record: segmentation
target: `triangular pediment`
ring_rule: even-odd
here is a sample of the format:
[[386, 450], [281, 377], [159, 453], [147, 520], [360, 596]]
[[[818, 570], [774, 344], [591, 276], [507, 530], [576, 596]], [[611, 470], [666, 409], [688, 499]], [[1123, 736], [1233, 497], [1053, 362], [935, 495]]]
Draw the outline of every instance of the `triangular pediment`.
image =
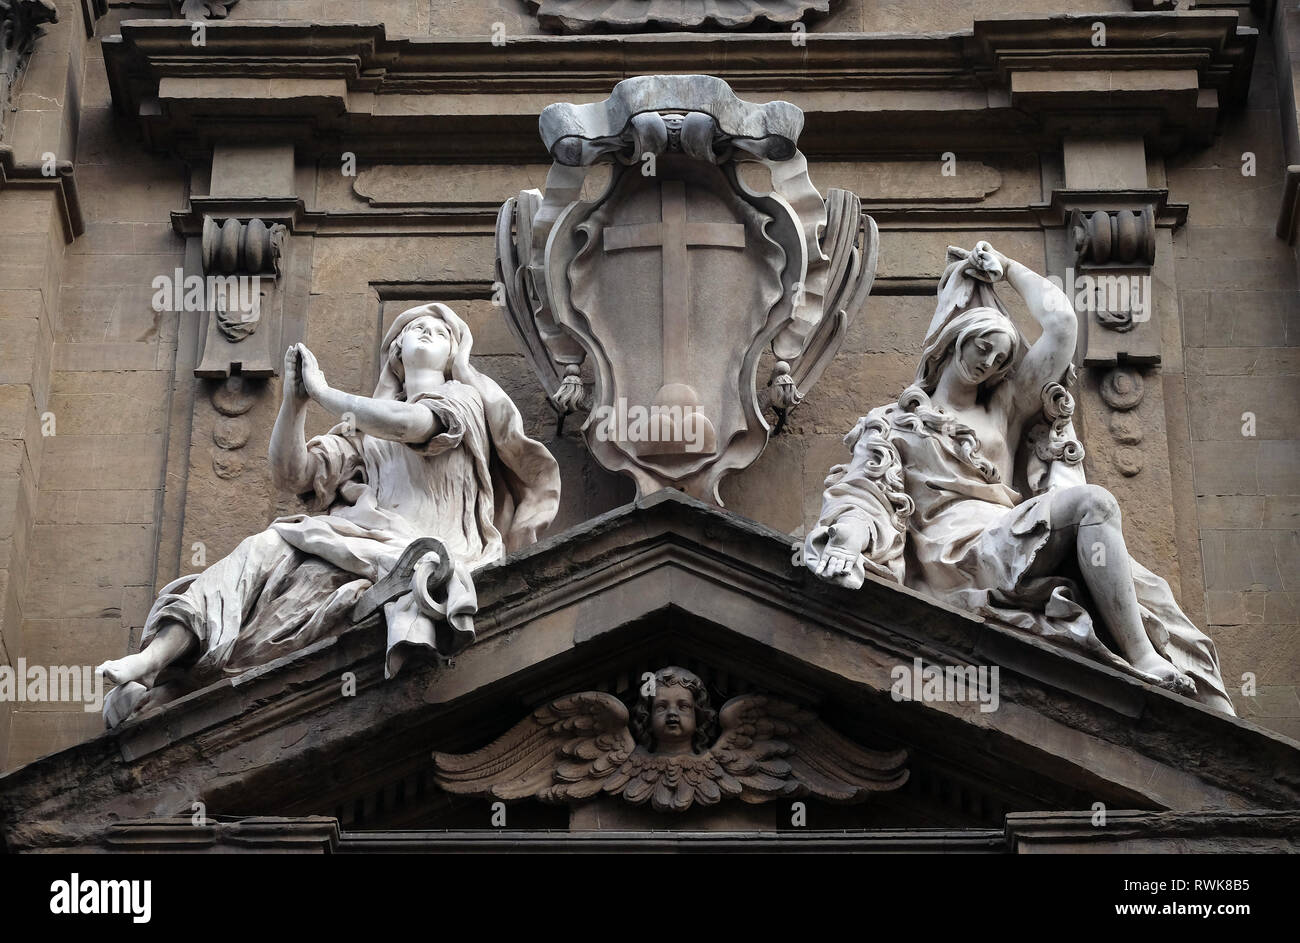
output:
[[[432, 751], [465, 752], [486, 745], [543, 702], [587, 689], [628, 696], [644, 672], [677, 663], [698, 673], [722, 699], [756, 690], [810, 707], [828, 725], [864, 748], [908, 750], [909, 783], [860, 806], [813, 808], [822, 828], [998, 828], [1007, 813], [1106, 808], [1161, 811], [1282, 809], [1300, 806], [1300, 747], [1285, 738], [1143, 683], [1041, 641], [943, 606], [899, 586], [872, 579], [858, 592], [834, 587], [791, 564], [791, 537], [671, 492], [662, 492], [557, 535], [478, 574], [478, 640], [449, 666], [409, 666], [396, 680], [382, 678], [383, 628], [373, 623], [172, 703], [158, 712], [0, 777], [0, 807], [6, 844], [13, 849], [91, 841], [110, 822], [188, 813], [199, 800], [209, 816], [334, 816], [345, 829], [460, 828], [482, 813], [483, 800], [447, 796], [433, 782]], [[923, 665], [999, 668], [998, 701], [896, 700], [891, 691], [896, 668]], [[521, 805], [515, 827], [565, 828], [567, 809]]]

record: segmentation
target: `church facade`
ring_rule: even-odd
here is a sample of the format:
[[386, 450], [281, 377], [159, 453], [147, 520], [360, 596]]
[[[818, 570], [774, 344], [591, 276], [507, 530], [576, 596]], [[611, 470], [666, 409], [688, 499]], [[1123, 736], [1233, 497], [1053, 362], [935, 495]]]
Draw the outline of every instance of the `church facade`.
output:
[[[449, 2], [0, 0], [6, 46], [0, 96], [0, 675], [0, 827], [5, 850], [293, 850], [313, 852], [702, 848], [985, 852], [1295, 850], [1300, 819], [1300, 369], [1297, 225], [1300, 220], [1300, 14], [1278, 3], [1175, 4], [1097, 0], [1062, 14], [1054, 4], [756, 0], [707, 3]], [[273, 607], [241, 589], [233, 632], [258, 622], [270, 643], [236, 656], [205, 636], [145, 679], [109, 668], [144, 698], [105, 712], [98, 666], [162, 648], [161, 616], [199, 595], [232, 605], [215, 572], [262, 534], [292, 563], [354, 554], [359, 527], [384, 547], [325, 593], [344, 619], [325, 632], [299, 581]], [[477, 527], [384, 530], [353, 512], [417, 443], [483, 436], [445, 475], [474, 483], [437, 502], [463, 502]], [[917, 472], [927, 441], [970, 479], [960, 487], [1021, 513], [938, 542]], [[949, 367], [967, 341], [1002, 334], [971, 395], [1023, 385], [1033, 406], [999, 430], [955, 410]], [[470, 391], [464, 416], [421, 387], [407, 328], [424, 320], [449, 336], [447, 379]], [[1153, 671], [1116, 627], [1129, 596], [1142, 614], [1137, 634], [1179, 671]], [[312, 444], [313, 476], [284, 456], [285, 410]], [[989, 558], [1015, 564], [1015, 594], [980, 584]], [[406, 442], [380, 456], [359, 434]], [[940, 337], [958, 351], [925, 364]]]

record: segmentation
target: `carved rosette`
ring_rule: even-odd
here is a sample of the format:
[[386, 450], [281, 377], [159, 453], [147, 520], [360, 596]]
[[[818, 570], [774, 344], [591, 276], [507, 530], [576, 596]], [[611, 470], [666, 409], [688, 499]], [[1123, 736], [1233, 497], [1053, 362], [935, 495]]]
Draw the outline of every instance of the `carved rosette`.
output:
[[650, 29], [690, 30], [711, 28], [740, 29], [763, 21], [778, 26], [787, 26], [829, 12], [831, 0], [594, 0], [526, 0], [535, 11], [542, 28], [563, 32], [587, 32], [601, 30], [628, 32]]
[[[853, 193], [832, 189], [824, 199], [813, 186], [797, 144], [803, 113], [789, 102], [748, 103], [737, 98], [726, 83], [709, 75], [640, 76], [620, 82], [606, 101], [581, 105], [562, 103], [546, 107], [540, 118], [541, 137], [553, 159], [545, 191], [528, 190], [503, 205], [497, 227], [497, 280], [511, 327], [560, 415], [589, 402], [592, 410], [583, 428], [592, 455], [607, 468], [633, 476], [642, 495], [669, 486], [720, 506], [717, 489], [725, 474], [748, 466], [763, 451], [770, 430], [755, 387], [759, 358], [769, 348], [778, 362], [767, 399], [781, 417], [801, 401], [833, 358], [853, 317], [864, 307], [876, 269], [876, 227]], [[759, 163], [770, 172], [771, 188], [750, 189], [737, 172], [741, 162]], [[612, 166], [604, 192], [584, 200], [582, 187], [596, 164]], [[589, 399], [579, 392], [583, 363], [589, 364], [593, 390]]]
[[212, 455], [213, 470], [220, 479], [233, 479], [239, 477], [245, 467], [245, 457], [242, 450], [249, 440], [251, 433], [251, 427], [245, 414], [251, 410], [256, 400], [255, 391], [248, 389], [242, 377], [230, 376], [224, 383], [213, 385], [209, 391], [212, 404], [218, 415], [214, 422], [212, 435], [215, 446]]
[[1106, 373], [1100, 383], [1100, 395], [1104, 403], [1113, 411], [1108, 426], [1112, 438], [1120, 447], [1115, 451], [1112, 461], [1117, 470], [1126, 477], [1134, 477], [1142, 471], [1143, 463], [1141, 451], [1137, 448], [1143, 440], [1143, 431], [1135, 411], [1144, 398], [1145, 386], [1141, 372], [1133, 367], [1117, 366]]

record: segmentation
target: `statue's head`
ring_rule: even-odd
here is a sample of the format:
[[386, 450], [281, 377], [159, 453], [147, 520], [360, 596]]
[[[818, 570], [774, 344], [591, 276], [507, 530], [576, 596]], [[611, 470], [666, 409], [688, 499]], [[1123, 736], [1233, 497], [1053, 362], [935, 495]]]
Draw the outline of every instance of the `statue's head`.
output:
[[411, 308], [401, 313], [386, 332], [382, 347], [384, 358], [375, 396], [404, 399], [407, 374], [433, 372], [447, 378], [464, 380], [472, 372], [468, 365], [472, 339], [467, 326], [451, 309], [439, 302]]
[[448, 324], [444, 319], [433, 314], [426, 314], [409, 321], [389, 346], [387, 354], [394, 373], [404, 381], [407, 369], [435, 371], [447, 377], [456, 352], [457, 343]]
[[639, 744], [654, 753], [702, 753], [711, 745], [717, 714], [711, 707], [704, 683], [696, 674], [679, 667], [667, 667], [655, 673], [651, 693], [643, 693], [633, 710], [631, 727]]
[[1021, 352], [1022, 342], [1019, 331], [1007, 315], [992, 307], [974, 307], [950, 318], [939, 330], [926, 338], [915, 383], [928, 394], [934, 393], [945, 373], [952, 371], [963, 385], [977, 386], [982, 394], [988, 392], [1011, 373]]

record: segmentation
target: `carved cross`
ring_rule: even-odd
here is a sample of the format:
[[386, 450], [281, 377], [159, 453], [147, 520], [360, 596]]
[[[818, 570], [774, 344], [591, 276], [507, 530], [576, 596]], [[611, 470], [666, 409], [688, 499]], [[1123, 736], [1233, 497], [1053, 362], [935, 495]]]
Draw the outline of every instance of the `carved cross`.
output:
[[663, 383], [670, 384], [670, 371], [682, 368], [686, 364], [689, 334], [690, 296], [687, 250], [690, 245], [735, 248], [745, 248], [745, 230], [742, 224], [713, 221], [687, 220], [684, 181], [668, 180], [661, 183], [661, 222], [611, 226], [604, 228], [603, 247], [605, 252], [648, 247], [662, 247], [663, 347]]

